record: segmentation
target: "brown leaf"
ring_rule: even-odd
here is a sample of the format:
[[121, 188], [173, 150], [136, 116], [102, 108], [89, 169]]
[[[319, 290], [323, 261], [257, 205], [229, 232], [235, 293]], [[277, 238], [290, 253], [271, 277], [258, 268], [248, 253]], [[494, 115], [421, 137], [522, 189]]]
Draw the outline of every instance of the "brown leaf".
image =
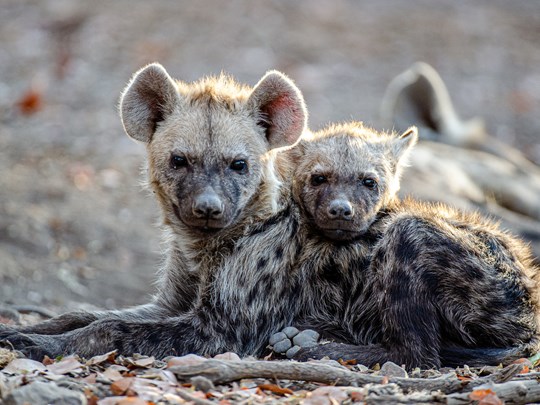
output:
[[78, 359], [73, 356], [68, 357], [64, 358], [60, 361], [47, 366], [47, 370], [52, 373], [61, 375], [66, 374], [72, 372], [76, 370], [80, 370], [84, 365], [78, 361]]
[[521, 364], [523, 367], [521, 371], [520, 370], [520, 374], [529, 373], [533, 366], [532, 362], [529, 359], [525, 358], [520, 358], [513, 362], [512, 364]]
[[168, 368], [172, 367], [173, 366], [187, 366], [200, 364], [208, 359], [193, 354], [189, 354], [184, 356], [178, 357], [174, 357], [168, 360], [167, 367]]
[[112, 383], [110, 387], [111, 391], [114, 395], [122, 395], [126, 393], [132, 384], [135, 378], [131, 377], [126, 377], [128, 378], [123, 378]]
[[502, 400], [495, 394], [488, 394], [477, 403], [480, 405], [502, 405], [504, 404]]
[[[307, 398], [301, 404], [308, 405], [332, 405], [336, 403], [340, 403], [348, 398], [347, 394], [335, 387], [328, 387], [324, 386], [326, 387], [321, 387], [308, 394]], [[335, 390], [339, 390], [339, 392], [332, 392], [331, 389]]]
[[469, 394], [469, 398], [474, 401], [479, 401], [490, 395], [495, 395], [496, 398], [496, 396], [495, 392], [490, 389], [476, 389], [471, 393]]
[[21, 98], [17, 101], [17, 106], [23, 115], [29, 115], [33, 114], [42, 109], [43, 105], [43, 96], [42, 92], [34, 88], [31, 88], [23, 94]]
[[46, 367], [41, 363], [33, 360], [27, 359], [13, 359], [2, 371], [15, 374], [19, 374], [30, 373], [36, 371], [45, 371]]
[[42, 363], [46, 366], [48, 366], [55, 363], [55, 360], [50, 358], [49, 356], [45, 355], [43, 360]]
[[364, 394], [358, 391], [355, 391], [351, 393], [350, 396], [352, 402], [363, 402], [364, 400]]
[[338, 361], [341, 365], [346, 366], [353, 366], [357, 364], [357, 360], [353, 359], [347, 360], [339, 359]]
[[130, 358], [126, 359], [126, 362], [128, 366], [133, 366], [129, 368], [147, 368], [151, 367], [154, 363], [156, 358], [152, 357], [145, 357], [143, 358]]
[[117, 381], [123, 378], [124, 378], [118, 369], [114, 367], [108, 367], [102, 374], [102, 376], [112, 381]]
[[289, 394], [293, 394], [293, 391], [287, 388], [283, 388], [278, 386], [279, 385], [271, 384], [262, 384], [258, 385], [258, 388], [272, 392], [276, 394], [282, 395]]
[[152, 405], [152, 402], [147, 401], [137, 397], [121, 396], [116, 396], [114, 397], [110, 397], [99, 400], [98, 405]]
[[98, 365], [107, 362], [114, 363], [116, 358], [117, 352], [116, 350], [115, 350], [102, 355], [96, 356], [93, 357], [86, 362], [86, 365], [90, 366], [93, 365]]
[[92, 373], [87, 376], [81, 379], [81, 381], [82, 381], [89, 384], [95, 384], [97, 379], [97, 375], [96, 373]]

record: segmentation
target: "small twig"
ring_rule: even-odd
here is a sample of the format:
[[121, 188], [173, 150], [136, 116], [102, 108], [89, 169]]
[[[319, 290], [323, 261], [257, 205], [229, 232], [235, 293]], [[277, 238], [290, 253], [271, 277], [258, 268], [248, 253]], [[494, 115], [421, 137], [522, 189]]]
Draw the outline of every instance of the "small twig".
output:
[[194, 376], [204, 376], [216, 384], [220, 384], [247, 378], [259, 378], [297, 380], [316, 382], [334, 385], [359, 386], [357, 385], [394, 383], [404, 390], [416, 391], [423, 390], [434, 391], [439, 390], [445, 393], [451, 393], [463, 390], [466, 386], [469, 390], [475, 386], [486, 383], [487, 379], [482, 378], [472, 381], [461, 381], [452, 373], [433, 379], [407, 378], [387, 378], [379, 376], [362, 374], [324, 364], [269, 361], [225, 361], [211, 359], [196, 365], [170, 367], [169, 370], [182, 380], [188, 380]]
[[198, 398], [191, 395], [184, 390], [182, 389], [176, 389], [176, 394], [183, 399], [189, 401], [191, 401], [196, 404], [201, 405], [211, 405], [216, 403], [210, 401]]
[[58, 315], [52, 311], [48, 310], [44, 308], [32, 305], [14, 305], [11, 307], [20, 313], [24, 314], [35, 313], [45, 318], [52, 318]]
[[518, 374], [523, 370], [523, 364], [511, 364], [496, 373], [495, 373], [490, 376], [493, 382], [498, 383], [503, 383], [510, 380]]

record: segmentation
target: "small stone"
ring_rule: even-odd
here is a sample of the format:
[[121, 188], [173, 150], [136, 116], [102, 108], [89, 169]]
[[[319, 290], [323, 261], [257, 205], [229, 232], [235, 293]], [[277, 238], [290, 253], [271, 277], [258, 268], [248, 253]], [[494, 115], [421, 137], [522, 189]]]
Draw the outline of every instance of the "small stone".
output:
[[320, 334], [313, 330], [304, 330], [297, 334], [293, 339], [294, 344], [299, 346], [303, 348], [307, 348], [317, 346]]
[[198, 390], [202, 391], [206, 393], [210, 391], [211, 390], [215, 389], [215, 387], [212, 381], [207, 378], [203, 376], [195, 376], [190, 379], [191, 384], [193, 385], [196, 390]]
[[293, 327], [290, 326], [283, 329], [282, 331], [288, 338], [292, 338], [298, 334], [299, 332], [299, 330], [297, 328]]
[[283, 332], [277, 332], [270, 337], [269, 343], [270, 345], [274, 345], [279, 342], [288, 338], [286, 334]]
[[280, 353], [284, 353], [291, 348], [292, 344], [290, 340], [289, 339], [285, 339], [285, 340], [280, 341], [275, 344], [274, 343], [273, 350], [276, 352]]
[[37, 381], [14, 390], [4, 398], [2, 404], [7, 405], [37, 404], [68, 405], [86, 405], [87, 401], [84, 395], [80, 392], [73, 391], [69, 389], [60, 387], [56, 384], [52, 382], [46, 383]]
[[360, 364], [358, 364], [354, 366], [354, 369], [359, 372], [364, 372], [364, 373], [369, 371], [369, 368], [367, 366]]
[[392, 362], [388, 361], [389, 362], [384, 363], [379, 372], [379, 375], [390, 377], [408, 378], [408, 374], [406, 370], [396, 364]]
[[286, 353], [286, 357], [290, 359], [294, 358], [294, 357], [298, 352], [301, 348], [300, 346], [294, 345], [296, 346], [292, 346]]

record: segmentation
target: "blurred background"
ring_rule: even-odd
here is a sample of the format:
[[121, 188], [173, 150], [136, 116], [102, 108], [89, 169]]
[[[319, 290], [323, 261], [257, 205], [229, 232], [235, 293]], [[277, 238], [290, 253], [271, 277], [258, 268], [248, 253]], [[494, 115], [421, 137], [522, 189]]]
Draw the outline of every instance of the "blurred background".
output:
[[117, 113], [118, 96], [134, 71], [149, 62], [160, 61], [173, 77], [187, 81], [224, 71], [253, 86], [268, 69], [279, 69], [294, 79], [304, 94], [310, 113], [310, 126], [315, 129], [328, 122], [357, 119], [380, 128], [379, 106], [389, 80], [420, 59], [433, 65], [444, 78], [457, 109], [463, 118], [483, 117], [489, 134], [522, 150], [529, 159], [540, 163], [540, 2], [525, 0], [439, 0], [306, 1], [268, 0], [198, 1], [70, 0], [2, 0], [0, 14], [0, 303], [38, 305], [60, 311], [88, 304], [110, 308], [147, 302], [159, 261], [158, 209], [151, 196], [140, 187], [140, 172], [145, 149], [125, 137]]

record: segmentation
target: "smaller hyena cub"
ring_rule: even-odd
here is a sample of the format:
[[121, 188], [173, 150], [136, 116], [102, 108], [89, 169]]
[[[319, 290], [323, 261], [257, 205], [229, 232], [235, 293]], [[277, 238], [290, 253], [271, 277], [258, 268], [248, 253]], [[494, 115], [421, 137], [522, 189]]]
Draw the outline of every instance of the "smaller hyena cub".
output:
[[301, 208], [302, 219], [311, 230], [300, 264], [304, 287], [300, 313], [296, 316], [295, 324], [325, 332], [350, 344], [335, 343], [302, 349], [294, 358], [301, 359], [329, 356], [333, 358], [354, 359], [363, 364], [372, 365], [390, 360], [409, 367], [469, 364], [496, 364], [529, 354], [538, 349], [538, 297], [537, 270], [532, 263], [529, 250], [521, 241], [498, 229], [497, 225], [474, 214], [465, 214], [445, 206], [421, 204], [412, 200], [399, 201], [396, 196], [403, 159], [417, 139], [416, 128], [398, 137], [373, 131], [355, 123], [330, 128], [299, 144], [289, 162], [293, 163], [293, 197]]
[[[222, 259], [230, 253], [236, 240], [244, 235], [248, 227], [273, 214], [277, 197], [271, 155], [267, 151], [295, 143], [306, 127], [307, 114], [302, 95], [292, 81], [279, 72], [268, 72], [254, 88], [237, 83], [229, 76], [210, 77], [191, 83], [173, 80], [160, 64], [150, 64], [136, 73], [122, 94], [120, 102], [121, 119], [128, 136], [146, 145], [148, 184], [156, 196], [161, 209], [164, 232], [165, 259], [158, 286], [159, 290], [153, 302], [147, 305], [122, 311], [89, 313], [83, 312], [69, 313], [38, 325], [20, 328], [18, 332], [53, 335], [84, 327], [99, 318], [114, 318], [126, 320], [146, 320], [166, 318], [184, 313], [195, 304], [201, 279], [211, 277], [212, 269], [218, 267]], [[4, 328], [0, 333], [0, 338], [13, 337], [14, 330]]]

